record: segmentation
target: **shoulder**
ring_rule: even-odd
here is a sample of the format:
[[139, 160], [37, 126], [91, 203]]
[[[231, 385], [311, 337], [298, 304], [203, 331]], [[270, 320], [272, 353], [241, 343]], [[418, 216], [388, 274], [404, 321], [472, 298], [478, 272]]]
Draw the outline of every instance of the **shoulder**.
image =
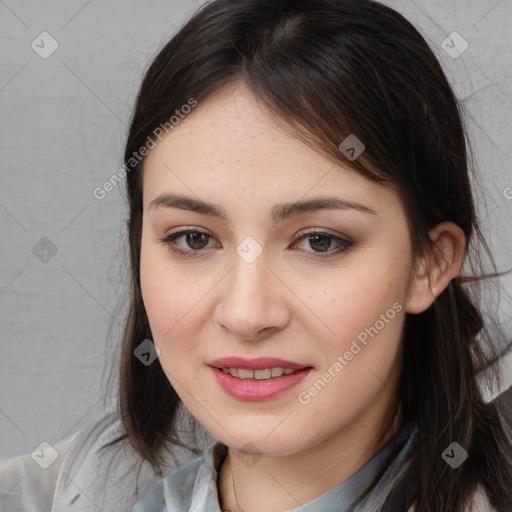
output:
[[479, 485], [476, 490], [474, 494], [473, 493], [472, 505], [467, 512], [495, 512], [495, 509], [491, 505], [489, 501], [486, 493], [482, 486]]
[[124, 512], [131, 509], [134, 503], [164, 476], [198, 457], [190, 451], [177, 446], [173, 451], [174, 457], [168, 461], [162, 472], [158, 472], [150, 463], [140, 457], [126, 440], [120, 439], [124, 434], [122, 423], [116, 413], [110, 413], [54, 447], [59, 453], [59, 459], [46, 470], [40, 470], [28, 454], [5, 462], [0, 465], [0, 489], [6, 497], [0, 501], [0, 512], [16, 510], [22, 512], [26, 512], [35, 510], [57, 512], [96, 512], [101, 509], [111, 512]]
[[[122, 423], [117, 414], [111, 413], [81, 433], [72, 444], [62, 465], [55, 491], [55, 498], [51, 512], [90, 512], [105, 510], [112, 512], [126, 512], [152, 487], [165, 476], [198, 457], [194, 453], [179, 446], [173, 446], [173, 458], [167, 461], [161, 472], [137, 454], [127, 439], [119, 440], [125, 433]], [[194, 445], [193, 441], [183, 438], [184, 444]]]
[[[109, 510], [126, 510], [128, 501], [138, 492], [139, 487], [152, 482], [152, 478], [156, 476], [156, 472], [150, 464], [140, 458], [125, 440], [121, 439], [124, 433], [120, 419], [113, 412], [106, 415], [80, 432], [71, 445], [62, 464], [56, 484], [52, 512], [74, 510], [86, 511]], [[135, 478], [140, 465], [139, 481]], [[118, 503], [111, 508], [110, 503]]]
[[0, 461], [0, 512], [17, 510], [21, 512], [36, 510], [50, 510], [58, 476], [64, 457], [78, 434], [74, 434], [49, 448], [23, 455]]
[[[484, 490], [482, 486], [479, 485], [473, 494], [471, 501], [471, 505], [467, 508], [466, 508], [465, 512], [496, 512], [490, 503]], [[415, 512], [414, 504], [407, 512]]]

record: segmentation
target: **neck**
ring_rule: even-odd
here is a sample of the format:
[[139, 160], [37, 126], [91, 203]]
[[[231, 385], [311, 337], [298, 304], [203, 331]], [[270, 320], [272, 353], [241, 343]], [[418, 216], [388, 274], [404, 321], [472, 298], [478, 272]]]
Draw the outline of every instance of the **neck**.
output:
[[261, 456], [254, 465], [248, 466], [244, 464], [243, 453], [230, 448], [219, 473], [218, 484], [219, 501], [222, 509], [234, 512], [257, 512], [263, 510], [270, 512], [281, 512], [293, 510], [315, 499], [349, 478], [374, 456], [399, 429], [399, 417], [394, 420], [391, 430], [383, 436], [380, 429], [381, 421], [377, 426], [368, 424], [369, 418], [359, 418], [325, 441], [288, 456]]

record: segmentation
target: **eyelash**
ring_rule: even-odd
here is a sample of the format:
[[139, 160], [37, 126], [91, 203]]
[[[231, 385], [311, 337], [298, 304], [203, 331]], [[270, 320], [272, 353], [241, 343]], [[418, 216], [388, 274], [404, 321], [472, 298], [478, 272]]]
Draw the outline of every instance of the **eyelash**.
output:
[[[324, 259], [336, 256], [347, 251], [355, 245], [353, 241], [334, 235], [325, 231], [317, 230], [314, 230], [303, 233], [292, 242], [294, 244], [315, 235], [321, 235], [326, 236], [338, 243], [340, 247], [333, 251], [321, 252], [312, 253], [317, 255], [311, 257], [314, 259]], [[214, 238], [213, 235], [205, 231], [194, 229], [188, 229], [172, 233], [165, 237], [161, 238], [157, 237], [157, 240], [168, 247], [173, 252], [181, 256], [189, 258], [197, 258], [202, 249], [186, 251], [177, 248], [173, 243], [176, 239], [184, 235], [193, 233], [206, 235], [211, 238]]]

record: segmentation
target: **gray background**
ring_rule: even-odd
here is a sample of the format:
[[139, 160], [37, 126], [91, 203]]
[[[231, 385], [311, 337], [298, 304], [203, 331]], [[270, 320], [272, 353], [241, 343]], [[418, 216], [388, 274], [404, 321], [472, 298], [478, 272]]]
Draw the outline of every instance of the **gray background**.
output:
[[[105, 375], [112, 366], [125, 306], [126, 258], [124, 254], [126, 207], [118, 187], [100, 201], [91, 194], [120, 168], [127, 124], [143, 72], [151, 58], [179, 26], [202, 2], [186, 0], [121, 1], [75, 0], [49, 2], [0, 0], [1, 65], [0, 82], [1, 127], [0, 248], [0, 322], [2, 326], [0, 368], [0, 458], [30, 452], [43, 441], [53, 443], [98, 417], [109, 403]], [[512, 3], [508, 0], [414, 0], [385, 1], [402, 13], [422, 32], [438, 55], [458, 95], [465, 100], [469, 126], [482, 179], [477, 189], [484, 229], [502, 271], [511, 264], [512, 238], [510, 231], [512, 204], [511, 173], [512, 66], [510, 54], [512, 47]], [[510, 334], [512, 277], [501, 279], [505, 291], [500, 305], [491, 307]], [[454, 31], [460, 33], [470, 46], [458, 59], [452, 59], [440, 44]], [[46, 31], [58, 42], [58, 49], [45, 60], [30, 47]], [[58, 250], [45, 256], [32, 248], [39, 243]], [[39, 242], [44, 236], [52, 242]]]

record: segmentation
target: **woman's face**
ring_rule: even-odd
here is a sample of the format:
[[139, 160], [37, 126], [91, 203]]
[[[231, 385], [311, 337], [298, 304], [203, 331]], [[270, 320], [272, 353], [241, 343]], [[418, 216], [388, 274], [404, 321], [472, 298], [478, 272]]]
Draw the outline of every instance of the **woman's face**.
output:
[[[336, 165], [281, 129], [270, 113], [258, 104], [247, 88], [240, 84], [230, 93], [222, 91], [200, 104], [151, 151], [145, 162], [143, 185], [143, 221], [140, 277], [144, 303], [163, 370], [188, 409], [215, 437], [234, 449], [269, 455], [290, 455], [335, 439], [345, 431], [378, 431], [389, 412], [400, 370], [400, 347], [412, 266], [411, 246], [405, 213], [397, 194], [341, 165]], [[258, 373], [243, 372], [238, 376], [265, 380], [244, 380], [224, 373], [214, 366], [259, 367], [253, 362], [216, 362], [226, 357], [282, 359], [286, 362], [262, 361]], [[189, 229], [193, 234], [182, 233], [166, 243], [159, 240]], [[294, 366], [296, 373], [278, 375]]]

